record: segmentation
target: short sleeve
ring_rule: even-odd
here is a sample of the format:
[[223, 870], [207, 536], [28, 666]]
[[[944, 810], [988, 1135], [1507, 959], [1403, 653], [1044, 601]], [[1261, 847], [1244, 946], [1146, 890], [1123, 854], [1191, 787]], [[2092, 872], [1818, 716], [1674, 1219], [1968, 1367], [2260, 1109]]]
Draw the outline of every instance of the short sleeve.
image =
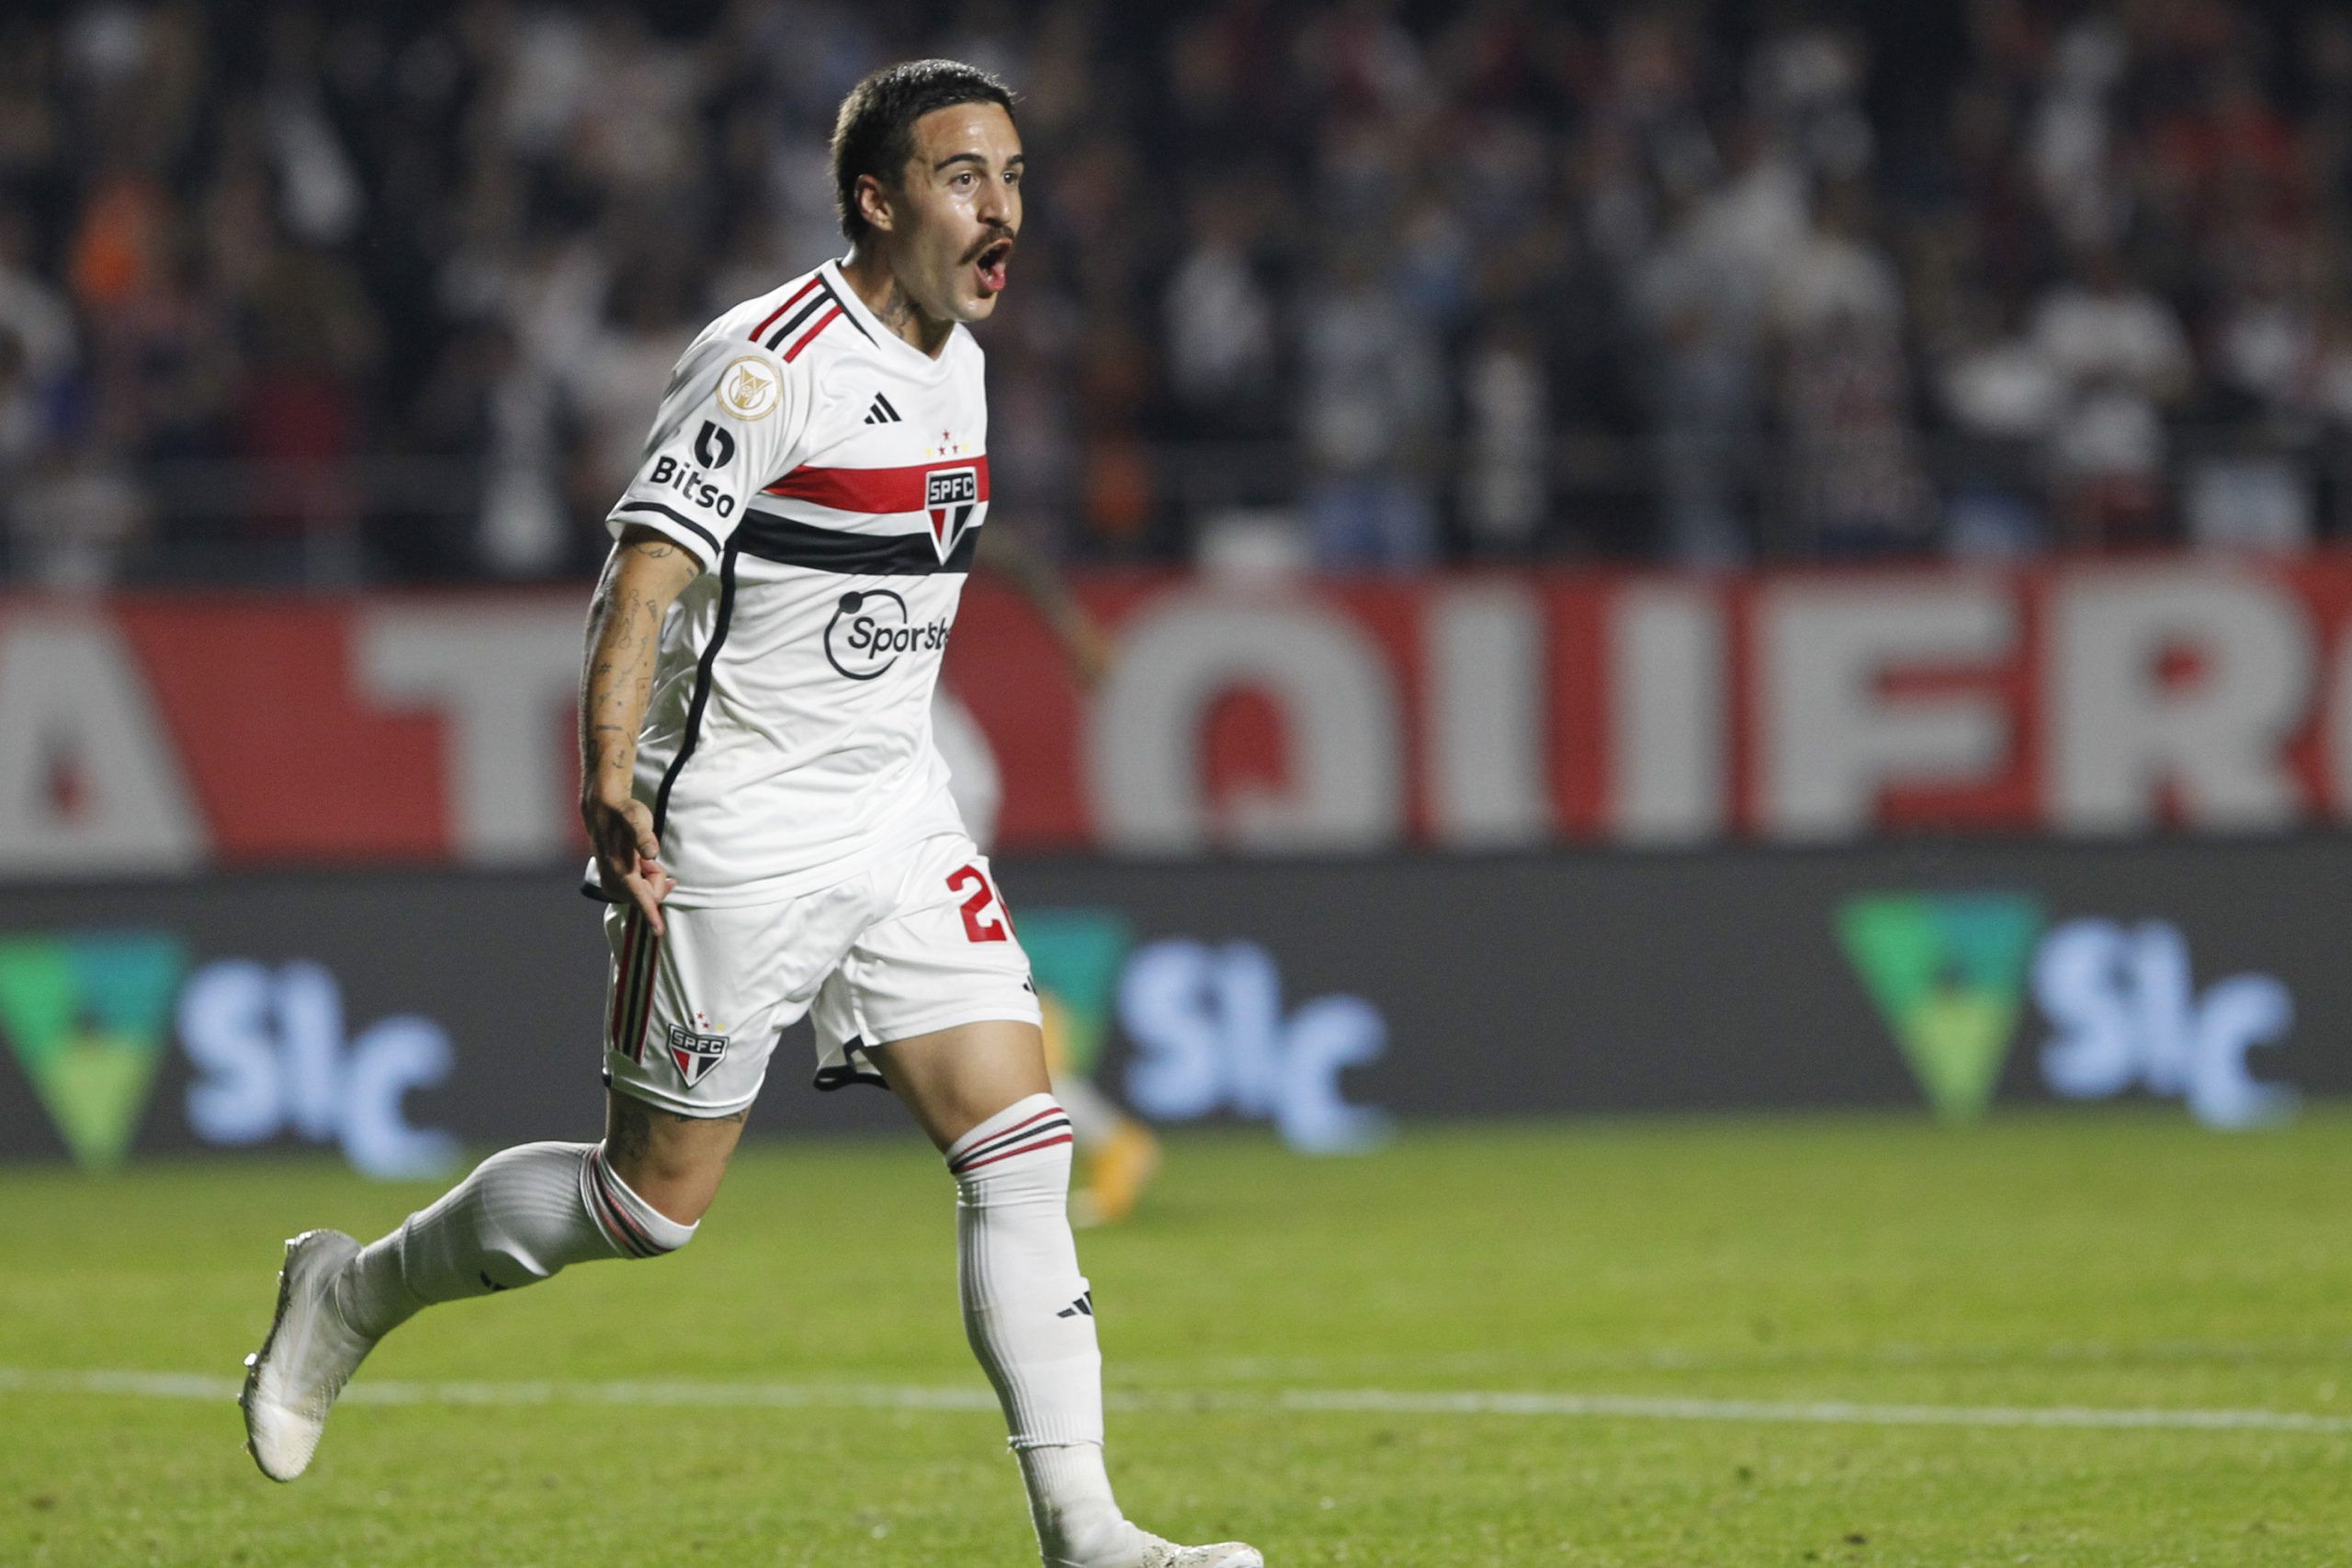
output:
[[639, 467], [607, 518], [607, 530], [616, 538], [628, 526], [650, 527], [692, 552], [707, 570], [716, 565], [754, 495], [793, 466], [807, 426], [810, 399], [805, 378], [757, 344], [730, 334], [707, 334], [689, 348], [677, 366], [654, 421]]

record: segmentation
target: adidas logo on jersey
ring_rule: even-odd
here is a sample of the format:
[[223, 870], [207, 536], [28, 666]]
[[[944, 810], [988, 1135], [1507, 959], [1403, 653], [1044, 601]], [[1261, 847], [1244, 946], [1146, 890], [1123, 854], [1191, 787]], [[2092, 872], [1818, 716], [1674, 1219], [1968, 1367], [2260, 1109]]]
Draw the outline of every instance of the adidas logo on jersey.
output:
[[869, 425], [901, 422], [901, 417], [884, 394], [877, 392], [866, 416], [863, 423]]

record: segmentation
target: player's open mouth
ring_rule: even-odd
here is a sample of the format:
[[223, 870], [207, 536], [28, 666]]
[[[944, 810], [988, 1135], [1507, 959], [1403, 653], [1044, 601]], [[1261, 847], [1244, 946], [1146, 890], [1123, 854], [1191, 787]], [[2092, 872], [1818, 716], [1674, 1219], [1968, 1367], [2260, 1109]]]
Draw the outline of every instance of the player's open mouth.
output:
[[1007, 285], [1006, 265], [1014, 246], [1012, 241], [1005, 240], [991, 244], [982, 251], [975, 264], [980, 289], [984, 295], [992, 296], [1001, 292]]

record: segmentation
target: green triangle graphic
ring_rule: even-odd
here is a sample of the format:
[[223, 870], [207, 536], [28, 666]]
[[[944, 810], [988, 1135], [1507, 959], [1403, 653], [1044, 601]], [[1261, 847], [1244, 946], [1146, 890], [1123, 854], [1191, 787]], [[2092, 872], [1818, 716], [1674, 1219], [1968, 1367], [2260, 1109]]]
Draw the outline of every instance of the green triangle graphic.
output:
[[1098, 1063], [1108, 1024], [1113, 991], [1124, 959], [1134, 941], [1129, 921], [1113, 912], [1081, 908], [1046, 908], [1027, 910], [1020, 916], [1018, 937], [1031, 962], [1032, 972], [1055, 1039], [1049, 1043], [1073, 1072], [1090, 1076]]
[[164, 1042], [164, 1028], [186, 959], [179, 942], [172, 936], [142, 932], [93, 932], [0, 942], [0, 1029], [77, 1163], [92, 1168], [114, 1166], [123, 1159], [144, 1114]]
[[1840, 942], [1888, 1025], [1934, 1111], [1948, 1122], [1972, 1122], [1984, 1113], [2010, 1048], [2022, 998], [2026, 968], [2043, 919], [2039, 901], [2030, 896], [2001, 892], [1939, 895], [1871, 895], [1848, 900], [1837, 916]]

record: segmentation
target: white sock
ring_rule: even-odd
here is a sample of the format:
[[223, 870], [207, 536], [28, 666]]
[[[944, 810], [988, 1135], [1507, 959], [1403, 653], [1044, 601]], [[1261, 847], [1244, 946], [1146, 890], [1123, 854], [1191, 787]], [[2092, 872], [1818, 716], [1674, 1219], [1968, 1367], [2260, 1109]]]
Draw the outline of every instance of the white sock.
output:
[[336, 1305], [352, 1328], [377, 1338], [427, 1305], [537, 1283], [572, 1263], [616, 1257], [650, 1258], [675, 1250], [693, 1238], [696, 1226], [680, 1224], [654, 1210], [609, 1168], [600, 1145], [549, 1142], [509, 1148], [489, 1157], [455, 1189], [356, 1256], [337, 1280]]
[[1053, 1568], [1091, 1568], [1125, 1546], [1132, 1535], [1114, 1499], [1104, 1465], [1101, 1360], [1089, 1284], [1080, 1270], [1067, 1211], [1072, 1145], [1069, 1118], [1050, 1095], [1029, 1096], [974, 1128], [948, 1148], [945, 1159], [959, 1183], [959, 1283], [967, 1338], [1001, 1398], [1013, 1450], [1019, 1458], [1045, 1562]]

